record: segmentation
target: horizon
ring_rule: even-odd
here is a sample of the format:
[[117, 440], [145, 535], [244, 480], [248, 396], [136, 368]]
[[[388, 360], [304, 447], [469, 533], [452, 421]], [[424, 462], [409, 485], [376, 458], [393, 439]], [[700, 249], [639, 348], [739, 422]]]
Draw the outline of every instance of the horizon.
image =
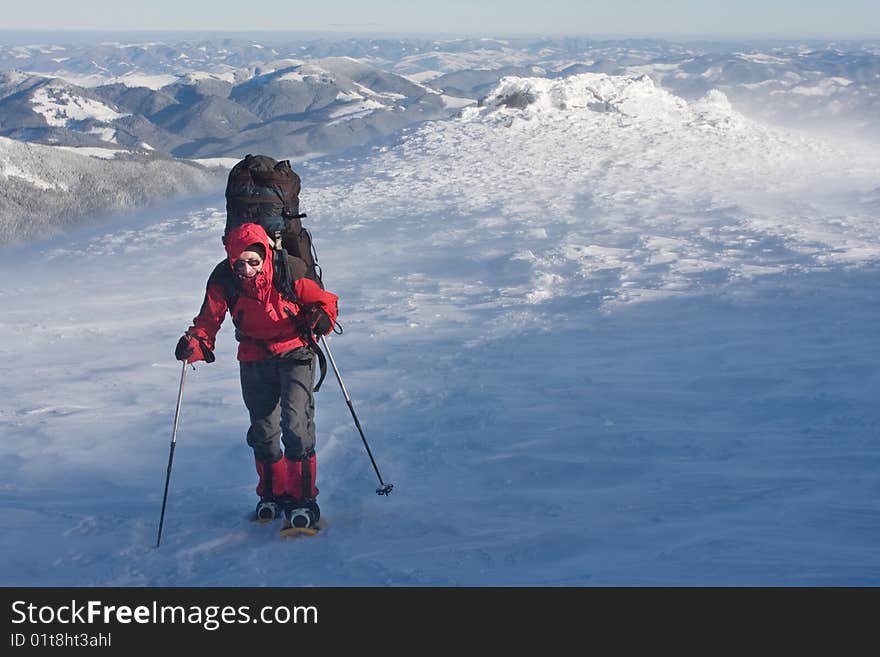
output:
[[[472, 33], [432, 31], [350, 31], [329, 29], [319, 30], [224, 29], [126, 28], [122, 29], [106, 28], [0, 28], [0, 40], [7, 45], [30, 45], [30, 42], [22, 42], [20, 38], [32, 39], [38, 36], [42, 41], [59, 42], [51, 37], [61, 34], [68, 38], [87, 39], [95, 34], [118, 38], [123, 37], [141, 38], [154, 37], [237, 39], [276, 39], [280, 38], [297, 40], [396, 39], [500, 40], [511, 39], [524, 40], [569, 38], [597, 41], [657, 41], [673, 43], [714, 43], [795, 44], [807, 42], [836, 42], [870, 44], [876, 41], [880, 46], [880, 35], [837, 35], [805, 34], [801, 36], [762, 34], [661, 33], [614, 33], [544, 32], [520, 33]], [[14, 39], [19, 43], [8, 43]]]
[[[833, 5], [812, 0], [777, 0], [773, 3], [670, 0], [664, 3], [647, 3], [640, 0], [621, 0], [612, 6], [598, 1], [545, 0], [540, 6], [515, 0], [490, 0], [477, 4], [456, 0], [438, 6], [434, 3], [412, 0], [404, 5], [393, 0], [372, 0], [367, 3], [343, 0], [319, 6], [274, 6], [271, 15], [257, 14], [245, 6], [225, 0], [194, 0], [183, 4], [169, 0], [136, 1], [124, 5], [106, 0], [94, 0], [85, 8], [59, 0], [47, 0], [39, 5], [10, 6], [4, 14], [5, 29], [33, 31], [95, 31], [223, 33], [266, 32], [340, 34], [443, 35], [511, 37], [566, 36], [732, 40], [753, 39], [775, 39], [868, 40], [880, 38], [880, 16], [874, 3], [866, 0], [843, 0]], [[277, 30], [278, 26], [295, 26], [296, 30]]]

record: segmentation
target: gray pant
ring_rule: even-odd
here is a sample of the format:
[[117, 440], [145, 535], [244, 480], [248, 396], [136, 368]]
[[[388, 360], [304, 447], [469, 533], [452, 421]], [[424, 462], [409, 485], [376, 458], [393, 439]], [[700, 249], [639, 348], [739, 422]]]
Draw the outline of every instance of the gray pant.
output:
[[251, 425], [247, 433], [247, 442], [253, 449], [255, 458], [265, 462], [275, 462], [282, 457], [280, 442], [284, 443], [284, 455], [293, 460], [300, 460], [315, 450], [314, 398], [313, 393], [315, 356], [307, 347], [289, 351], [283, 356], [252, 362], [240, 362], [240, 376], [243, 399], [250, 416]]

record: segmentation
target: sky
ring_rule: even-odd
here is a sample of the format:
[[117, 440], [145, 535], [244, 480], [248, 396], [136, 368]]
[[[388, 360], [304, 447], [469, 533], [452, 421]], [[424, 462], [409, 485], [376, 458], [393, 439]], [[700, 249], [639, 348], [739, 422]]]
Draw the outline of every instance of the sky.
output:
[[[319, 502], [328, 528], [291, 546], [273, 524], [251, 524], [256, 482], [230, 322], [218, 334], [215, 362], [187, 370], [161, 547], [155, 545], [181, 368], [173, 347], [200, 307], [208, 274], [224, 256], [220, 237], [225, 221], [222, 191], [22, 245], [0, 260], [4, 311], [0, 319], [0, 586], [377, 586], [880, 585], [880, 347], [876, 333], [880, 317], [880, 156], [876, 149], [829, 143], [753, 122], [740, 115], [718, 93], [693, 103], [675, 98], [646, 79], [586, 74], [563, 79], [509, 80], [480, 107], [413, 129], [389, 143], [299, 164], [303, 202], [328, 289], [339, 295], [343, 335], [330, 337], [331, 348], [390, 496], [376, 496], [377, 481], [332, 371], [316, 399]], [[523, 110], [494, 101], [518, 93], [535, 99]]]
[[602, 0], [546, 0], [542, 2], [515, 0], [487, 0], [477, 3], [466, 0], [452, 0], [441, 3], [430, 0], [376, 0], [369, 3], [349, 0], [320, 3], [276, 3], [269, 9], [251, 10], [247, 4], [230, 0], [195, 0], [183, 3], [172, 0], [156, 0], [122, 3], [111, 0], [93, 0], [84, 7], [64, 0], [47, 0], [38, 4], [12, 3], [4, 8], [3, 29], [54, 30], [90, 29], [113, 30], [261, 30], [503, 35], [544, 33], [563, 34], [656, 36], [873, 38], [880, 36], [880, 15], [874, 0], [844, 0], [833, 4], [822, 0], [731, 1], [717, 0], [668, 0], [664, 2], [625, 0], [609, 3]]

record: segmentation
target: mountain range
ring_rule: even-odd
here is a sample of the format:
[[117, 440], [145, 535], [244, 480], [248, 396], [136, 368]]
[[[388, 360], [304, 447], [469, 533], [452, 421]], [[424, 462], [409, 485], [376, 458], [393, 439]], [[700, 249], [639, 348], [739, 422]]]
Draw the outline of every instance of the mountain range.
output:
[[[26, 225], [49, 226], [61, 215], [71, 222], [140, 203], [149, 204], [177, 189], [150, 175], [178, 159], [224, 168], [251, 151], [302, 162], [314, 157], [339, 155], [355, 147], [394, 143], [408, 130], [428, 122], [454, 120], [464, 109], [481, 107], [506, 79], [568, 80], [583, 74], [605, 74], [622, 80], [643, 78], [682, 101], [697, 101], [719, 92], [737, 116], [829, 137], [842, 136], [873, 144], [880, 136], [880, 45], [864, 42], [677, 43], [657, 40], [594, 40], [583, 38], [506, 39], [416, 39], [172, 38], [135, 42], [97, 39], [23, 43], [20, 38], [0, 42], [0, 135], [6, 173], [0, 209], [6, 243]], [[16, 161], [20, 143], [67, 148], [93, 157], [56, 160], [104, 180], [116, 177], [115, 168], [141, 168], [140, 185], [159, 194], [136, 194], [123, 202], [88, 199], [90, 186], [78, 197], [56, 185], [51, 191], [26, 181], [47, 179], [41, 159], [52, 160], [49, 153]], [[210, 173], [186, 165], [179, 179], [217, 180], [223, 170]], [[528, 98], [510, 96], [506, 102], [530, 104]], [[182, 187], [200, 188], [194, 181]]]
[[180, 158], [240, 157], [246, 152], [276, 152], [298, 155], [334, 152], [386, 135], [414, 122], [445, 117], [470, 101], [450, 98], [426, 86], [350, 58], [340, 57], [306, 61], [284, 60], [251, 70], [222, 73], [190, 72], [157, 89], [130, 85], [132, 79], [87, 88], [59, 78], [8, 71], [0, 74], [0, 135], [16, 139], [58, 145], [120, 147], [139, 152], [159, 151]]
[[[177, 105], [180, 112], [199, 99], [209, 103], [192, 108], [193, 121], [206, 121], [204, 132], [222, 125], [215, 114], [231, 113], [230, 124], [239, 127], [251, 117], [218, 101], [232, 101], [253, 113], [250, 103], [240, 101], [255, 84], [235, 93], [216, 83], [194, 84], [187, 74], [219, 76], [234, 87], [298, 62], [310, 62], [323, 69], [326, 82], [335, 77], [343, 95], [352, 80], [380, 95], [361, 94], [392, 109], [391, 98], [381, 96], [392, 86], [407, 97], [409, 105], [425, 105], [418, 111], [402, 112], [377, 120], [376, 132], [410, 121], [441, 116], [433, 95], [441, 93], [477, 101], [505, 75], [558, 77], [583, 72], [650, 75], [658, 85], [686, 98], [697, 98], [714, 88], [724, 92], [739, 110], [765, 120], [796, 126], [847, 131], [856, 136], [876, 138], [880, 133], [876, 120], [880, 91], [880, 42], [778, 41], [744, 42], [677, 42], [647, 39], [600, 40], [578, 37], [538, 38], [460, 38], [438, 39], [398, 38], [302, 38], [277, 36], [258, 39], [202, 38], [184, 39], [167, 35], [162, 40], [133, 42], [94, 39], [88, 42], [18, 44], [0, 42], [0, 70], [17, 70], [62, 79], [81, 87], [103, 86], [115, 82], [131, 87], [151, 87], [164, 95], [141, 105], [132, 99], [123, 110], [148, 120], [165, 105]], [[197, 152], [203, 157], [223, 154], [223, 129], [217, 143], [201, 146], [186, 127], [174, 122], [174, 111], [158, 118], [158, 127], [173, 134], [162, 139], [142, 127], [143, 133], [156, 141], [155, 148]], [[318, 92], [314, 86], [293, 91], [278, 83], [269, 78], [271, 102], [282, 114], [311, 113], [311, 105], [295, 102]], [[416, 87], [388, 77], [374, 89], [369, 83], [379, 71], [406, 78]], [[308, 140], [291, 138], [292, 155], [300, 155], [313, 146]], [[314, 146], [331, 148], [346, 140], [331, 136], [325, 140], [316, 136]], [[284, 140], [287, 129], [297, 130], [297, 125], [280, 125], [278, 131]], [[113, 90], [101, 93], [107, 102], [117, 102]], [[23, 127], [13, 120], [0, 134]], [[352, 71], [352, 59], [371, 70]], [[318, 96], [315, 110], [323, 109], [327, 96]], [[277, 117], [255, 112], [262, 122]], [[282, 111], [289, 98], [294, 104]]]

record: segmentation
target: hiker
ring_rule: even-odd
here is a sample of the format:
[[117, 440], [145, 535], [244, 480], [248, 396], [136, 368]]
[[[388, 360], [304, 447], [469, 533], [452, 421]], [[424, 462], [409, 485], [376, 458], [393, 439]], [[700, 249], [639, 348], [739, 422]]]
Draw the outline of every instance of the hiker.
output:
[[228, 258], [218, 263], [208, 280], [206, 294], [199, 314], [177, 344], [175, 357], [188, 363], [199, 361], [213, 362], [215, 337], [228, 311], [235, 324], [242, 395], [250, 417], [247, 442], [253, 450], [258, 478], [256, 519], [266, 522], [284, 514], [287, 522], [296, 527], [314, 527], [320, 518], [317, 496], [313, 383], [316, 345], [312, 334], [325, 335], [332, 330], [337, 318], [337, 297], [306, 276], [306, 263], [297, 257], [286, 256], [292, 294], [282, 295], [277, 281], [286, 275], [274, 260], [269, 238], [263, 227], [254, 223], [244, 223], [230, 230], [223, 240]]

